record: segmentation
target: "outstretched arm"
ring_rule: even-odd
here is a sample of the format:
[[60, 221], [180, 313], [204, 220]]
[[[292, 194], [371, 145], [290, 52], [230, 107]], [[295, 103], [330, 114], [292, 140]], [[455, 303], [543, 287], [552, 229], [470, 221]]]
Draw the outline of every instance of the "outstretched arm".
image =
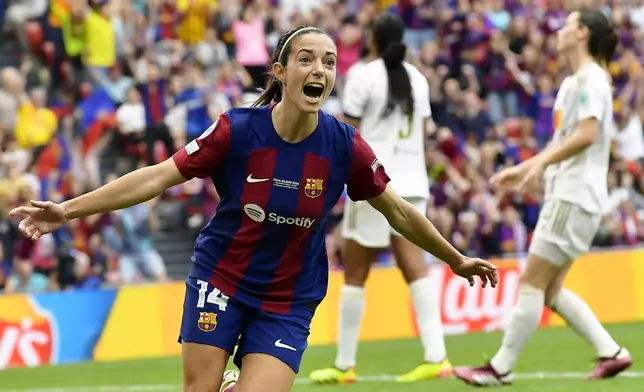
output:
[[427, 251], [439, 259], [451, 266], [457, 265], [465, 257], [447, 241], [438, 231], [433, 224], [412, 205], [403, 199], [388, 185], [384, 192], [378, 196], [368, 200], [371, 205], [385, 216], [392, 227], [402, 235], [419, 247]]
[[408, 239], [421, 248], [447, 263], [455, 273], [468, 279], [471, 286], [475, 283], [473, 276], [477, 275], [481, 278], [484, 287], [489, 280], [493, 287], [497, 285], [498, 275], [494, 265], [484, 260], [469, 258], [461, 254], [444, 239], [426, 217], [419, 213], [412, 205], [405, 201], [388, 185], [389, 179], [384, 169], [369, 146], [356, 130], [354, 137], [351, 168], [347, 185], [348, 196], [354, 201], [366, 200], [387, 218], [391, 226]]
[[67, 220], [125, 208], [147, 201], [162, 193], [165, 189], [182, 183], [186, 181], [179, 171], [173, 159], [171, 158], [159, 164], [139, 169], [115, 180], [91, 192], [65, 202], [62, 205], [65, 210]]
[[49, 201], [31, 201], [30, 206], [22, 206], [11, 210], [10, 215], [24, 217], [19, 226], [19, 230], [25, 235], [35, 240], [39, 239], [42, 235], [55, 231], [69, 220], [98, 213], [126, 208], [153, 198], [169, 187], [180, 184], [194, 177], [206, 178], [225, 160], [230, 143], [230, 121], [226, 113], [198, 138], [194, 140], [163, 163], [137, 170], [109, 183], [94, 191], [60, 204]]
[[387, 187], [381, 194], [367, 201], [386, 217], [390, 225], [401, 234], [416, 245], [443, 261], [457, 274], [468, 279], [470, 285], [474, 285], [473, 275], [478, 275], [482, 281], [482, 286], [485, 287], [489, 281], [494, 288], [498, 281], [497, 267], [487, 261], [469, 258], [463, 255], [457, 250], [444, 238], [427, 218], [417, 211], [415, 207], [400, 197], [391, 187]]

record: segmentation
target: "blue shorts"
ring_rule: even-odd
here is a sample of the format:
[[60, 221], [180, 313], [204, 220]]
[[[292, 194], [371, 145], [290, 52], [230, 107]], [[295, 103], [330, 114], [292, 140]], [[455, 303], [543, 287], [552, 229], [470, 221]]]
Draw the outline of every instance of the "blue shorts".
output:
[[260, 353], [272, 356], [282, 361], [298, 374], [302, 356], [308, 345], [307, 341], [310, 331], [311, 320], [298, 316], [271, 313], [247, 306], [224, 294], [207, 282], [190, 277], [186, 281], [186, 290], [179, 341], [183, 341], [214, 346], [225, 350], [232, 354], [237, 343], [240, 343], [233, 361], [240, 370], [242, 359], [246, 354]]

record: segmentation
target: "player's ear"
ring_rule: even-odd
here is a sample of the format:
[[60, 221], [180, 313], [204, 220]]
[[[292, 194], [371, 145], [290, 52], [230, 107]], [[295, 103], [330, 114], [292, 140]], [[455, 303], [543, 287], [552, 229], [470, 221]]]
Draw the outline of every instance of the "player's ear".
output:
[[281, 63], [277, 62], [272, 65], [272, 73], [275, 79], [279, 81], [283, 84], [285, 80], [285, 76], [286, 72], [285, 68]]

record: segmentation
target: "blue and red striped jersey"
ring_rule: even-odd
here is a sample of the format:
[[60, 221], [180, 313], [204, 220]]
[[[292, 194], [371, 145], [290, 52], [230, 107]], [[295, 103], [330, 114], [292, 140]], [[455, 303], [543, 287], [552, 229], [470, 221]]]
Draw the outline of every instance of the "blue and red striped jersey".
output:
[[297, 144], [283, 141], [273, 126], [270, 106], [254, 108], [237, 108], [224, 113], [205, 133], [172, 156], [182, 175], [187, 179], [211, 177], [221, 198], [215, 215], [201, 232], [196, 241], [190, 276], [207, 281], [227, 295], [246, 305], [274, 313], [309, 314], [325, 296], [328, 282], [328, 263], [325, 245], [325, 219], [346, 188], [351, 200], [366, 200], [382, 194], [390, 180], [368, 145], [354, 128], [320, 111], [318, 126], [309, 137]]

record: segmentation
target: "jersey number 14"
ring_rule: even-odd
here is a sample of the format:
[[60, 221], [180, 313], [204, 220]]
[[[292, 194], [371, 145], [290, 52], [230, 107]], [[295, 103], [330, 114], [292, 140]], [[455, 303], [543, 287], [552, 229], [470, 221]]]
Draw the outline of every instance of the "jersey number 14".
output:
[[197, 280], [198, 285], [200, 286], [198, 295], [198, 299], [197, 308], [203, 308], [206, 302], [218, 306], [220, 311], [225, 311], [229, 297], [224, 294], [218, 289], [214, 287], [210, 293], [206, 296], [209, 287], [209, 283], [205, 281], [201, 280]]

